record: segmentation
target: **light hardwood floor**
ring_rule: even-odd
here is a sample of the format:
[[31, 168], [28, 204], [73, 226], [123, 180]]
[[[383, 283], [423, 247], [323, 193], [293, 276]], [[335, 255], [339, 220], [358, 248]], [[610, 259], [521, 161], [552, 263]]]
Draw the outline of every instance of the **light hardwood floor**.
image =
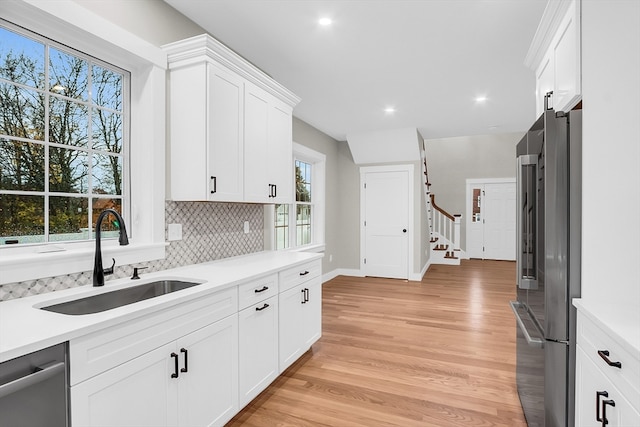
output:
[[515, 387], [515, 322], [507, 301], [515, 298], [515, 266], [513, 262], [468, 260], [458, 266], [432, 265], [421, 282], [373, 278], [337, 277], [323, 285], [323, 336], [312, 348], [231, 421], [227, 426], [439, 426], [526, 426]]

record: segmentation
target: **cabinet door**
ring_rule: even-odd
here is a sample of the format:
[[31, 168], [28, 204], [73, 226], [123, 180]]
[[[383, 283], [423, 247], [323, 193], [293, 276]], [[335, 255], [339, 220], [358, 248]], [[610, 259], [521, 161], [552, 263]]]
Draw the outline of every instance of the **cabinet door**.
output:
[[[640, 426], [640, 414], [621, 394], [615, 386], [584, 352], [578, 345], [576, 357], [576, 425], [583, 427], [600, 427], [603, 422], [596, 419], [596, 414], [602, 416], [603, 400], [612, 400], [616, 406], [606, 405], [606, 412], [607, 426], [612, 427]], [[598, 392], [606, 392], [606, 396], [596, 396]]]
[[276, 186], [271, 201], [279, 204], [292, 203], [293, 197], [293, 170], [292, 131], [292, 110], [285, 104], [273, 101], [274, 103], [269, 110], [268, 155], [268, 174], [270, 183]]
[[302, 336], [304, 337], [303, 348], [304, 352], [321, 337], [322, 331], [322, 291], [321, 278], [317, 277], [304, 284], [302, 289], [307, 291], [307, 300], [302, 309], [303, 314], [302, 329], [303, 327]]
[[244, 165], [245, 175], [244, 184], [245, 200], [249, 202], [262, 202], [267, 203], [272, 201], [270, 197], [270, 182], [268, 176], [268, 164], [269, 160], [267, 155], [269, 110], [269, 98], [268, 93], [249, 83], [245, 83], [245, 90], [244, 107], [245, 113], [244, 120]]
[[153, 427], [177, 425], [177, 418], [176, 398], [177, 394], [177, 378], [171, 378], [174, 368], [174, 360], [171, 356], [176, 344], [171, 343], [144, 354], [130, 361], [76, 385], [70, 388], [71, 402], [71, 421], [73, 426], [90, 426], [131, 427], [144, 426]]
[[239, 76], [219, 69], [209, 64], [208, 69], [208, 95], [207, 99], [208, 107], [208, 155], [209, 175], [200, 178], [209, 181], [209, 190], [208, 199], [214, 201], [243, 201], [243, 177], [244, 173], [243, 160], [244, 153], [243, 136], [243, 102], [244, 82]]
[[196, 331], [178, 340], [176, 350], [180, 360], [180, 369], [178, 385], [178, 417], [180, 426], [221, 426], [233, 417], [238, 410], [237, 392], [238, 388], [238, 318], [235, 314]]
[[580, 45], [580, 13], [575, 9], [579, 8], [579, 2], [574, 0], [568, 10], [558, 30], [556, 38], [552, 43], [552, 52], [555, 72], [554, 83], [554, 109], [566, 111], [576, 105], [581, 95]]
[[239, 379], [239, 398], [241, 407], [247, 404], [271, 383], [278, 375], [278, 298], [275, 296], [242, 310], [239, 314], [239, 368], [240, 372]]
[[281, 372], [287, 369], [303, 352], [305, 340], [303, 336], [304, 327], [302, 318], [304, 314], [303, 310], [305, 303], [305, 293], [303, 285], [299, 285], [284, 292], [279, 295], [280, 310], [279, 317], [279, 367]]

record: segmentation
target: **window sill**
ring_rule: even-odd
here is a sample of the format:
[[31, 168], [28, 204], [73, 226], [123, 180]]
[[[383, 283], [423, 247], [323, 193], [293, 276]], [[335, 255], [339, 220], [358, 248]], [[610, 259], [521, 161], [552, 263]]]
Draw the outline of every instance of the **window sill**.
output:
[[[34, 247], [31, 251], [10, 252], [6, 250], [0, 251], [0, 269], [3, 273], [0, 277], [0, 285], [4, 284], [50, 277], [92, 270], [95, 252], [95, 243], [80, 245], [57, 245], [57, 250], [53, 252], [37, 252], [39, 247]], [[112, 262], [106, 262], [111, 258], [115, 258], [118, 265], [123, 265], [161, 259], [165, 258], [165, 251], [166, 243], [146, 244], [136, 244], [132, 242], [127, 246], [119, 246], [115, 240], [102, 243], [102, 254], [104, 265], [110, 266]]]

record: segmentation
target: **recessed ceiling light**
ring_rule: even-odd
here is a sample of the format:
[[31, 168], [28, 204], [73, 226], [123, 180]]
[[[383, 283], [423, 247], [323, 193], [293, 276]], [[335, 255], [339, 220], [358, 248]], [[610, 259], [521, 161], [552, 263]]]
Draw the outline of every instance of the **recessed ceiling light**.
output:
[[478, 103], [482, 103], [486, 102], [488, 98], [485, 96], [479, 96], [475, 98], [475, 102]]
[[327, 17], [322, 17], [324, 18], [319, 19], [318, 23], [322, 26], [329, 26], [333, 23], [332, 19]]
[[395, 107], [389, 106], [384, 109], [384, 112], [388, 114], [392, 114], [396, 112], [396, 111]]

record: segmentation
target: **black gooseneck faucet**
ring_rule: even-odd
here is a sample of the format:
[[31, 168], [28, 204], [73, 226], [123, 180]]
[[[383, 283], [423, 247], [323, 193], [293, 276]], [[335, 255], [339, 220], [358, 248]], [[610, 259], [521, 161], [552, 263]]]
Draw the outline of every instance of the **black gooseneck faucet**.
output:
[[114, 274], [115, 259], [113, 259], [113, 265], [109, 268], [103, 269], [101, 249], [101, 227], [103, 219], [109, 214], [114, 215], [118, 223], [119, 229], [119, 244], [122, 246], [129, 244], [124, 221], [121, 215], [113, 209], [106, 209], [100, 213], [96, 222], [95, 239], [96, 245], [93, 274], [93, 286], [104, 286], [104, 275]]

